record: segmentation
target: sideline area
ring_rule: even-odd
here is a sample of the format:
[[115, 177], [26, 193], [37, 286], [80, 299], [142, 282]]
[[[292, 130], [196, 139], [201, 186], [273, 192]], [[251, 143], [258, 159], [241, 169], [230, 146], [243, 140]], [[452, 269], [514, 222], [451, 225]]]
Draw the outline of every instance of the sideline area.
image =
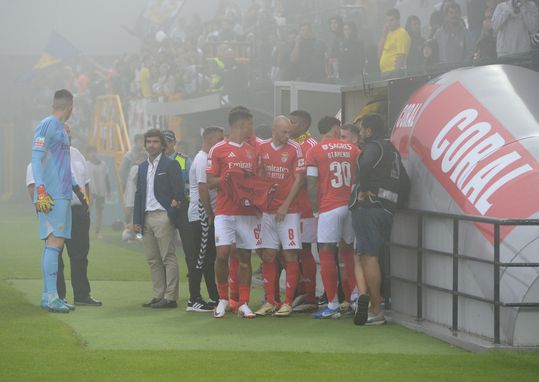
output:
[[[117, 232], [105, 231], [105, 241], [91, 241], [89, 275], [94, 295], [105, 303], [103, 307], [78, 307], [76, 311], [66, 315], [55, 315], [42, 311], [38, 306], [41, 286], [39, 260], [42, 245], [37, 238], [37, 227], [30, 205], [1, 205], [0, 234], [2, 238], [0, 256], [0, 381], [27, 380], [166, 380], [181, 378], [187, 380], [295, 380], [325, 380], [329, 375], [333, 378], [390, 378], [394, 380], [453, 380], [458, 375], [460, 380], [534, 380], [539, 374], [539, 354], [502, 352], [483, 354], [470, 354], [437, 340], [393, 324], [377, 327], [355, 327], [350, 318], [325, 321], [313, 320], [307, 315], [298, 314], [288, 318], [258, 318], [254, 320], [242, 320], [230, 314], [224, 320], [216, 320], [210, 315], [185, 312], [186, 285], [185, 280], [185, 264], [181, 258], [180, 308], [162, 311], [141, 308], [140, 303], [149, 297], [151, 286], [145, 260], [140, 249], [122, 243]], [[262, 295], [260, 286], [254, 288], [251, 306], [256, 307]], [[71, 299], [69, 280], [67, 297]]]

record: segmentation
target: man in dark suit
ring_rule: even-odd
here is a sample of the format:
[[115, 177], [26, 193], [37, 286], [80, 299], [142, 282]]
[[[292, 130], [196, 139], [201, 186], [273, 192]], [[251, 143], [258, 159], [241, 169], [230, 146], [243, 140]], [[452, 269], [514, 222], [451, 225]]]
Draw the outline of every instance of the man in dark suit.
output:
[[161, 131], [156, 129], [151, 129], [144, 134], [144, 143], [148, 156], [148, 160], [139, 165], [137, 185], [135, 196], [133, 224], [135, 231], [143, 235], [144, 252], [150, 268], [154, 295], [152, 299], [142, 305], [143, 307], [160, 308], [177, 308], [179, 283], [178, 262], [176, 257], [174, 239], [176, 230], [173, 222], [177, 219], [180, 205], [185, 199], [183, 180], [178, 162], [167, 157], [163, 153], [166, 146], [165, 138]]

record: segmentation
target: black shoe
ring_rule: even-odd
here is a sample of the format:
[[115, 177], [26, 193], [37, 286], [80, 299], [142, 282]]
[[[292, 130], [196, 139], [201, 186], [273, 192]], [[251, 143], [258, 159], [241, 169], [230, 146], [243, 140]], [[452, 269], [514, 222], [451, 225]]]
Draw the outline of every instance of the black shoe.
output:
[[98, 300], [97, 300], [91, 296], [89, 296], [85, 299], [81, 300], [76, 300], [74, 301], [74, 305], [81, 306], [102, 306], [102, 302]]
[[142, 304], [142, 307], [144, 307], [148, 308], [152, 306], [152, 305], [161, 301], [161, 298], [157, 298], [155, 297], [150, 300]]
[[209, 300], [208, 298], [207, 304], [211, 309], [215, 309], [217, 306], [219, 302], [219, 299], [214, 300], [210, 298]]
[[186, 311], [189, 312], [202, 312], [200, 313], [212, 312], [214, 308], [210, 307], [206, 302], [201, 299], [196, 300], [192, 302], [191, 300], [188, 301]]
[[326, 293], [324, 292], [322, 296], [317, 297], [317, 305], [320, 307], [324, 306], [328, 304], [328, 301]]
[[168, 300], [164, 298], [163, 299], [151, 305], [151, 308], [158, 309], [177, 308], [177, 304], [176, 301]]
[[364, 325], [366, 322], [368, 318], [369, 296], [365, 294], [363, 294], [358, 297], [355, 308], [353, 320], [355, 325]]

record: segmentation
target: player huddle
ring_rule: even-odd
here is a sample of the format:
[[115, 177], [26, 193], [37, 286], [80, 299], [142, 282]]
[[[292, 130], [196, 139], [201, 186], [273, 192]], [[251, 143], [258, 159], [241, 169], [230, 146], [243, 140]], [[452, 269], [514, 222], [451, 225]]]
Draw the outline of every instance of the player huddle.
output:
[[[323, 117], [317, 125], [322, 138], [318, 143], [309, 133], [311, 118], [307, 112], [298, 110], [287, 116], [276, 116], [272, 124], [272, 139], [262, 140], [254, 136], [252, 114], [245, 107], [235, 107], [229, 114], [230, 135], [210, 149], [208, 156], [207, 179], [209, 188], [218, 190], [215, 210], [216, 280], [220, 299], [213, 315], [220, 319], [229, 310], [237, 311], [239, 316], [247, 318], [270, 315], [288, 316], [294, 311], [315, 311], [313, 318], [339, 318], [342, 310], [351, 311], [352, 295], [360, 295], [355, 304], [355, 323], [366, 324], [369, 301], [363, 275], [354, 262], [354, 235], [351, 213], [348, 207], [361, 150], [357, 145], [341, 139], [341, 122], [334, 117]], [[251, 254], [254, 249], [261, 258], [266, 302], [254, 313], [249, 306], [251, 283]], [[319, 311], [316, 299], [316, 264], [311, 248], [313, 243], [317, 243], [320, 260], [320, 271], [328, 303], [326, 308]], [[341, 282], [345, 303], [338, 304], [338, 264], [344, 265]], [[282, 269], [286, 272], [285, 300], [281, 303], [279, 291], [279, 276]], [[359, 291], [355, 292], [357, 275], [360, 282]], [[301, 279], [300, 294], [297, 285]]]
[[[203, 134], [204, 144], [190, 171], [190, 201], [185, 197], [180, 165], [168, 156], [165, 133], [151, 129], [144, 137], [149, 160], [140, 165], [133, 227], [141, 233], [144, 216], [155, 220], [156, 230], [146, 220], [143, 241], [151, 272], [155, 295], [144, 307], [177, 308], [177, 262], [172, 238], [175, 229], [193, 229], [182, 241], [197, 241], [194, 246], [184, 245], [185, 257], [200, 254], [189, 268], [190, 297], [187, 311], [214, 311], [214, 316], [221, 319], [230, 309], [245, 318], [273, 315], [288, 316], [295, 311], [311, 311], [314, 318], [339, 318], [342, 311], [354, 313], [354, 324], [384, 324], [385, 319], [380, 309], [380, 272], [378, 257], [390, 235], [394, 200], [384, 201], [385, 195], [396, 195], [395, 181], [389, 179], [398, 165], [392, 158], [400, 158], [390, 143], [384, 140], [384, 122], [378, 114], [364, 116], [359, 127], [344, 125], [335, 117], [324, 117], [317, 123], [321, 138], [319, 143], [310, 134], [311, 117], [307, 112], [299, 110], [273, 120], [270, 139], [262, 140], [253, 134], [253, 115], [246, 107], [238, 106], [229, 112], [230, 133], [224, 140], [222, 128], [208, 127]], [[63, 124], [71, 114], [73, 99], [69, 92], [62, 90], [55, 94], [53, 115], [43, 120], [34, 135], [32, 162], [36, 187], [34, 201], [39, 218], [41, 239], [46, 240], [42, 261], [44, 283], [41, 306], [53, 312], [67, 312], [74, 308], [58, 297], [56, 286], [59, 253], [71, 235], [70, 197], [73, 190], [85, 206], [86, 200], [70, 171], [69, 144]], [[252, 274], [251, 257], [253, 250], [260, 256], [266, 302], [254, 312], [249, 307]], [[316, 295], [317, 265], [311, 249], [317, 243], [322, 282], [328, 306], [319, 311]], [[200, 296], [200, 281], [203, 273], [209, 287], [211, 303], [206, 304]], [[285, 300], [280, 299], [279, 280], [282, 269], [286, 272]], [[339, 274], [344, 303], [340, 304], [338, 294]], [[184, 211], [186, 219], [171, 221]]]

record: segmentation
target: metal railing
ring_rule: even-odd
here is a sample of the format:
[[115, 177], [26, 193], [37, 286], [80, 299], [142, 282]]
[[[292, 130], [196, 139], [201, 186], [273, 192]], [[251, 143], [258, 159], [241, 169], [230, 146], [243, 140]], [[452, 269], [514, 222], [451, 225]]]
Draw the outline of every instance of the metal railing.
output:
[[[416, 314], [416, 320], [423, 320], [423, 288], [432, 289], [452, 295], [452, 323], [451, 328], [454, 335], [458, 332], [458, 319], [459, 297], [470, 299], [493, 305], [494, 309], [493, 319], [494, 327], [493, 339], [495, 344], [500, 344], [500, 307], [521, 308], [539, 308], [539, 302], [504, 302], [500, 300], [500, 272], [501, 268], [524, 267], [532, 268], [539, 267], [539, 262], [509, 263], [500, 261], [500, 226], [539, 226], [539, 219], [498, 219], [419, 210], [408, 209], [399, 212], [417, 216], [417, 245], [413, 246], [394, 243], [389, 243], [389, 248], [398, 248], [416, 251], [417, 267], [416, 280], [409, 279], [391, 275], [389, 256], [384, 267], [386, 271], [386, 277], [388, 281], [395, 280], [416, 285], [416, 297], [417, 301]], [[459, 253], [459, 226], [461, 221], [489, 224], [493, 226], [493, 243], [494, 259], [490, 260], [478, 258]], [[483, 297], [459, 291], [459, 260], [464, 260], [493, 265], [493, 300]], [[425, 217], [439, 218], [453, 221], [453, 231], [452, 252], [429, 249], [424, 247], [423, 232]], [[431, 254], [452, 257], [452, 288], [449, 289], [423, 282], [423, 256]], [[391, 292], [389, 286], [386, 290], [386, 302], [390, 301], [387, 294]]]

